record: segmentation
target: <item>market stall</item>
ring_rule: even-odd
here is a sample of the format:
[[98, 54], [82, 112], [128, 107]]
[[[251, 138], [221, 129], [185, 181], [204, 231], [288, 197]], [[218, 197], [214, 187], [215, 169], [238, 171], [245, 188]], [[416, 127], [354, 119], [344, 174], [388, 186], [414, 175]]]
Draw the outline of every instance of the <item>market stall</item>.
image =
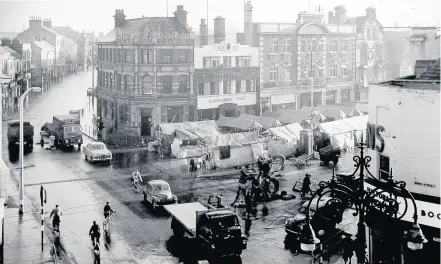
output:
[[222, 127], [225, 131], [234, 132], [256, 131], [261, 130], [263, 127], [255, 121], [253, 120], [237, 118], [227, 117], [220, 117], [216, 122], [218, 127]]
[[303, 130], [302, 126], [298, 123], [294, 123], [289, 125], [278, 127], [268, 129], [268, 133], [269, 137], [267, 141], [268, 151], [268, 155], [273, 156], [279, 154], [279, 153], [285, 156], [289, 156], [294, 155], [297, 151], [299, 147], [300, 131]]
[[356, 144], [357, 141], [361, 138], [361, 134], [366, 128], [368, 120], [368, 115], [358, 116], [340, 120], [324, 123], [319, 124], [319, 129], [324, 133], [328, 135], [331, 139], [331, 144], [338, 146], [342, 149], [353, 148]]
[[279, 121], [274, 118], [270, 117], [258, 116], [246, 114], [243, 114], [239, 116], [239, 118], [244, 119], [253, 120], [260, 124], [264, 129], [270, 129], [268, 128], [278, 127], [282, 125]]

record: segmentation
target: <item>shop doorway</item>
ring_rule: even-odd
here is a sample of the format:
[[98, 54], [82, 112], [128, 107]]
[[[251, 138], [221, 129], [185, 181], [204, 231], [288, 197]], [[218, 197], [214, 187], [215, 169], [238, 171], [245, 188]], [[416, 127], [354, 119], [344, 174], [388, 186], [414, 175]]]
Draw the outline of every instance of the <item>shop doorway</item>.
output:
[[141, 136], [151, 137], [152, 123], [152, 109], [141, 109]]

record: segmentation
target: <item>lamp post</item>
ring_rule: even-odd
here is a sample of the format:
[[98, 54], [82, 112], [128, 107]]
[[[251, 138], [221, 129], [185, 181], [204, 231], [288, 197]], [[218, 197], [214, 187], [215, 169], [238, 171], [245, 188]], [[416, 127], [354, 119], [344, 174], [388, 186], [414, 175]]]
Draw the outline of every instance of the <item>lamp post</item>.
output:
[[[389, 178], [382, 180], [378, 180], [369, 171], [371, 156], [364, 156], [364, 151], [366, 145], [363, 141], [363, 133], [359, 147], [361, 151], [359, 155], [353, 157], [356, 169], [352, 174], [338, 174], [337, 176], [347, 177], [351, 179], [351, 183], [356, 183], [353, 188], [336, 181], [334, 173], [330, 181], [326, 182], [323, 181], [319, 183], [319, 188], [310, 200], [307, 209], [306, 223], [301, 235], [301, 250], [309, 252], [315, 250], [316, 246], [321, 241], [315, 237], [315, 233], [310, 223], [310, 209], [312, 201], [315, 199], [318, 204], [322, 197], [326, 195], [330, 197], [325, 206], [337, 205], [334, 208], [330, 207], [331, 218], [335, 220], [342, 216], [342, 211], [348, 208], [354, 207], [356, 211], [353, 215], [359, 216], [358, 223], [357, 236], [354, 246], [358, 264], [364, 264], [369, 263], [366, 254], [367, 243], [366, 242], [366, 218], [374, 211], [379, 212], [394, 220], [399, 220], [403, 218], [408, 211], [408, 205], [407, 198], [411, 200], [414, 209], [412, 226], [405, 234], [407, 245], [411, 250], [420, 250], [427, 241], [423, 234], [418, 222], [417, 206], [414, 198], [410, 192], [406, 189], [406, 183], [402, 181], [394, 181], [392, 175], [392, 169]], [[373, 190], [365, 190], [365, 182], [366, 176], [370, 176], [375, 187]], [[359, 170], [359, 178], [354, 177]], [[398, 197], [402, 198], [405, 201], [398, 201]], [[400, 209], [400, 204], [405, 207]], [[341, 216], [335, 213], [341, 212]]]
[[23, 200], [24, 198], [24, 148], [23, 117], [23, 102], [29, 92], [33, 91], [36, 92], [40, 92], [41, 88], [39, 87], [31, 87], [31, 89], [28, 89], [20, 96], [19, 100], [20, 122], [20, 127], [19, 131], [20, 135], [19, 144], [19, 151], [20, 167], [19, 196], [20, 203], [19, 208], [19, 214], [23, 214], [24, 202]]

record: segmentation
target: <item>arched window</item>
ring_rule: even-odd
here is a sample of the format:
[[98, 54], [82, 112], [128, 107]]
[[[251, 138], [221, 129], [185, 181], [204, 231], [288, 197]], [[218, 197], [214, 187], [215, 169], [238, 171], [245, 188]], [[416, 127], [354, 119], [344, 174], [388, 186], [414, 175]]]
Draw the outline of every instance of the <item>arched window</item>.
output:
[[187, 75], [179, 75], [178, 79], [179, 83], [179, 93], [188, 93], [187, 84]]
[[383, 45], [381, 43], [377, 43], [375, 46], [375, 61], [376, 63], [384, 61], [383, 60]]
[[146, 75], [143, 79], [143, 93], [146, 94], [152, 94], [153, 92], [154, 85], [152, 76]]
[[360, 43], [360, 55], [361, 63], [367, 64], [368, 56], [368, 47], [366, 43], [364, 41], [361, 45]]

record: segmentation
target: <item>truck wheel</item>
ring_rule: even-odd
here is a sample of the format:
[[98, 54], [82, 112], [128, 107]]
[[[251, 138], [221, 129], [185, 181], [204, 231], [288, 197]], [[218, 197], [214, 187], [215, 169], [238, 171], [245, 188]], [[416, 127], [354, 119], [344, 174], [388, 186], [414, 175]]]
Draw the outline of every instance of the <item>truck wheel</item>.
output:
[[81, 151], [81, 145], [83, 144], [78, 144], [78, 151]]
[[329, 165], [329, 160], [324, 160], [323, 163], [326, 167], [327, 166]]
[[40, 143], [41, 147], [44, 147], [44, 140], [42, 139], [41, 138]]
[[340, 159], [336, 158], [333, 160], [334, 165], [337, 165], [338, 164], [338, 160]]

